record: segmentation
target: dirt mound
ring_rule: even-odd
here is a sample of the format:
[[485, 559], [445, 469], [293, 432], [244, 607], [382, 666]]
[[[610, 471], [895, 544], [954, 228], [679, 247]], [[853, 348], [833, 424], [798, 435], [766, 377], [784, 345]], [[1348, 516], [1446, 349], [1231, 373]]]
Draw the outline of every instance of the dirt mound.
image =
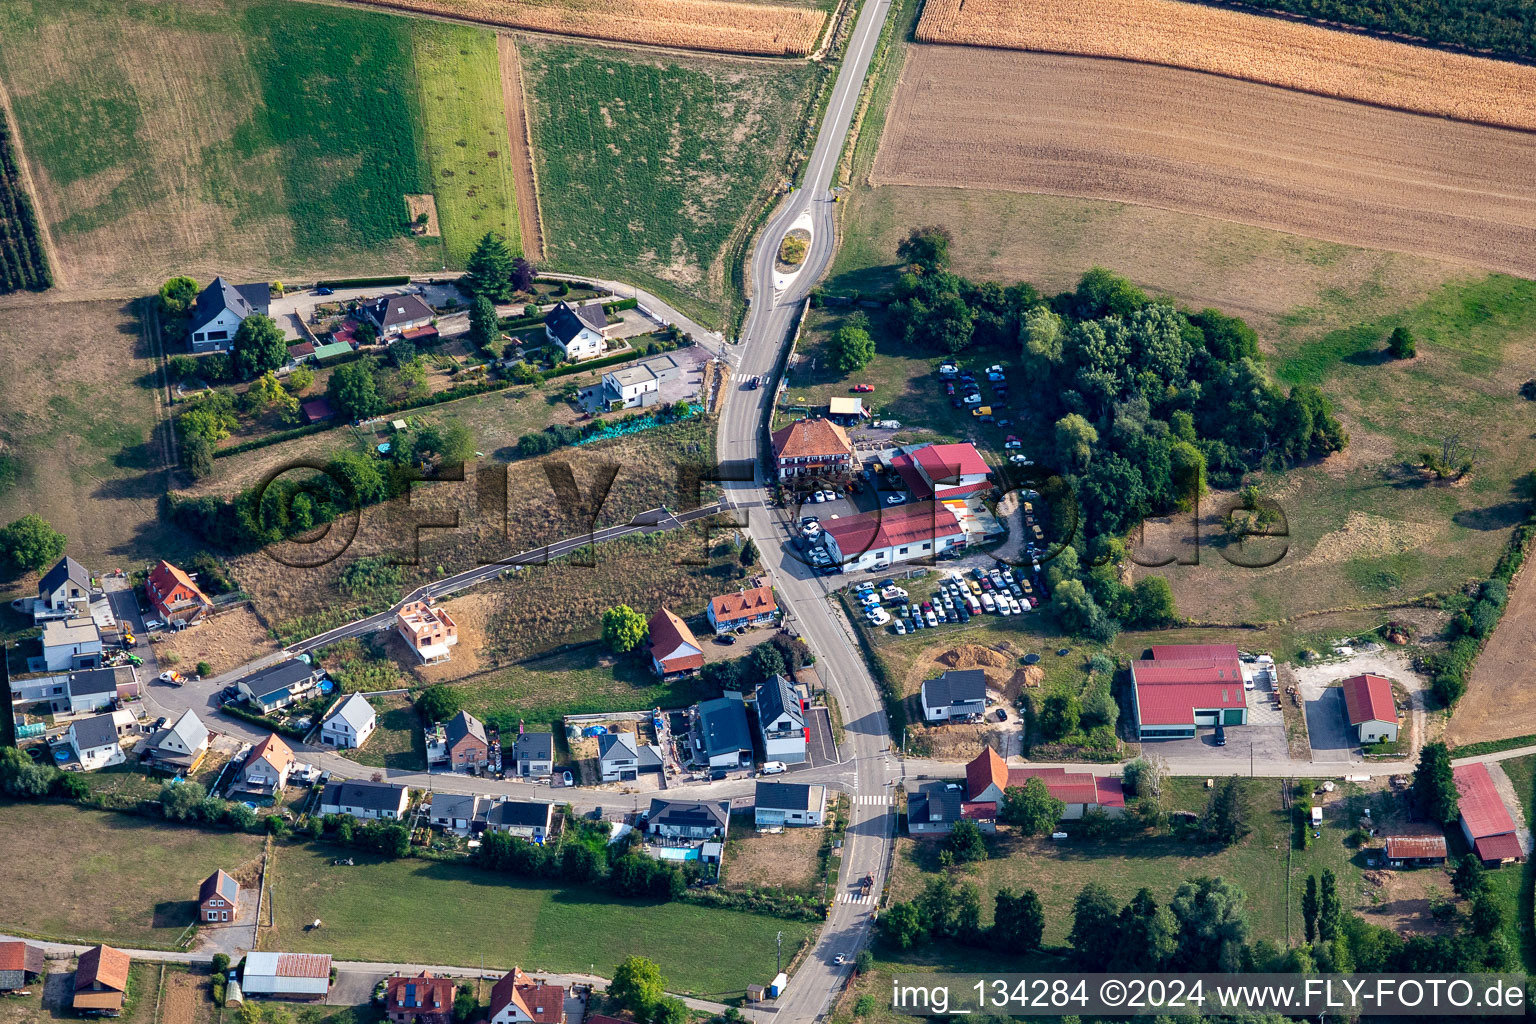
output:
[[1009, 656], [986, 647], [975, 645], [964, 645], [936, 656], [934, 660], [945, 668], [962, 670], [978, 668], [1005, 668], [1011, 666], [1012, 660]]

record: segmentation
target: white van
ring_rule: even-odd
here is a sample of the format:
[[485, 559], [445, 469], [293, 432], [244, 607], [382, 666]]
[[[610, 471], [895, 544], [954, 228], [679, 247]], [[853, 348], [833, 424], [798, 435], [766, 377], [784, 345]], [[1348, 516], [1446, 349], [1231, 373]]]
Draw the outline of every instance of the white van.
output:
[[760, 773], [764, 775], [774, 775], [784, 773], [787, 769], [787, 765], [781, 761], [768, 761], [763, 763]]

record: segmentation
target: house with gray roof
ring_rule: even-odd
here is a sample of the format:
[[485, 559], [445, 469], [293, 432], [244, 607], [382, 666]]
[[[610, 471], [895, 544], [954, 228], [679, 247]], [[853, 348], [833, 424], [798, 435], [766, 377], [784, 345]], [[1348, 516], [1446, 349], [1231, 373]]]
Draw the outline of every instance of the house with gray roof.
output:
[[92, 589], [90, 574], [79, 562], [66, 555], [39, 580], [38, 597], [31, 607], [35, 624], [49, 619], [89, 616], [89, 606]]
[[553, 772], [554, 762], [554, 735], [549, 732], [533, 732], [519, 735], [513, 745], [511, 755], [513, 773], [522, 778], [541, 778], [550, 776]]
[[545, 315], [546, 337], [550, 344], [557, 346], [569, 362], [576, 362], [601, 356], [604, 352], [610, 328], [600, 303], [576, 306], [561, 302]]
[[339, 748], [360, 748], [376, 728], [376, 714], [372, 706], [361, 693], [353, 693], [338, 705], [323, 722], [321, 728], [322, 743]]
[[826, 787], [821, 785], [768, 781], [758, 781], [755, 786], [754, 803], [754, 817], [757, 828], [780, 828], [788, 826], [818, 826], [824, 824], [827, 799]]
[[504, 833], [524, 838], [540, 844], [549, 836], [553, 815], [553, 804], [535, 801], [503, 800], [496, 803], [485, 812], [486, 827], [491, 831]]
[[666, 839], [697, 840], [723, 839], [729, 824], [729, 801], [681, 801], [653, 798], [647, 814], [645, 829], [648, 836]]
[[126, 759], [120, 743], [118, 730], [114, 715], [107, 713], [77, 720], [71, 723], [67, 732], [68, 742], [83, 771], [92, 771], [123, 763]]
[[662, 768], [662, 756], [654, 746], [638, 744], [633, 733], [623, 732], [609, 732], [599, 737], [599, 761], [600, 777], [602, 782], [634, 781], [640, 772], [659, 772]]
[[383, 297], [365, 307], [366, 314], [378, 329], [380, 338], [388, 340], [396, 338], [430, 324], [436, 314], [428, 304], [415, 294], [396, 294]]
[[961, 817], [964, 800], [964, 789], [959, 783], [953, 782], [934, 781], [920, 784], [908, 799], [908, 831], [912, 835], [935, 834], [947, 834]]
[[797, 764], [807, 761], [807, 734], [805, 716], [798, 693], [793, 685], [784, 676], [776, 674], [758, 686], [755, 699], [759, 733], [763, 741], [765, 760]]
[[476, 794], [472, 795], [434, 792], [429, 801], [427, 816], [429, 824], [452, 834], [466, 836], [483, 831], [486, 825], [486, 812], [493, 802], [491, 797]]
[[690, 739], [695, 760], [712, 768], [731, 769], [751, 766], [753, 758], [753, 747], [746, 716], [743, 695], [736, 692], [727, 692], [722, 697], [700, 702], [690, 709]]
[[196, 769], [208, 750], [211, 734], [192, 709], [187, 709], [170, 725], [156, 731], [149, 737], [143, 753], [155, 767], [176, 771], [191, 771]]
[[307, 696], [316, 688], [321, 672], [303, 658], [291, 658], [263, 669], [238, 681], [237, 685], [242, 697], [264, 714], [286, 707]]
[[94, 620], [88, 616], [48, 620], [43, 624], [42, 643], [44, 668], [52, 673], [99, 667], [103, 657], [103, 646], [99, 628]]
[[251, 315], [269, 313], [271, 291], [268, 283], [232, 285], [219, 275], [198, 296], [191, 310], [189, 336], [192, 353], [231, 351], [234, 336], [241, 322]]
[[984, 715], [986, 710], [987, 683], [985, 673], [979, 669], [966, 670], [951, 670], [922, 684], [921, 699], [925, 720], [929, 722], [962, 721], [973, 720]]
[[68, 674], [67, 681], [67, 699], [54, 699], [55, 710], [77, 713], [100, 710], [111, 707], [118, 694], [117, 672], [113, 667], [78, 670]]
[[330, 782], [326, 787], [321, 799], [320, 814], [345, 814], [360, 820], [391, 820], [403, 817], [409, 800], [409, 791], [406, 787], [394, 784], [350, 780]]

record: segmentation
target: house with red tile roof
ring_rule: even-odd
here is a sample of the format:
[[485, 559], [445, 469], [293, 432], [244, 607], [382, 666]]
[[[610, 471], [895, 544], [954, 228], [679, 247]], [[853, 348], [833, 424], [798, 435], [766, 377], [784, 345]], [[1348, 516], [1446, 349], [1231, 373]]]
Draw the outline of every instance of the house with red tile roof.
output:
[[978, 450], [969, 443], [930, 444], [908, 449], [892, 457], [890, 464], [917, 501], [958, 499], [989, 490], [992, 485], [989, 479], [989, 468]]
[[146, 595], [161, 619], [167, 623], [175, 621], [198, 622], [212, 612], [213, 604], [186, 572], [162, 559], [150, 573], [145, 584]]
[[827, 419], [815, 417], [796, 421], [773, 433], [771, 437], [780, 479], [807, 476], [834, 476], [851, 472], [854, 464], [852, 445], [844, 428]]
[[547, 983], [542, 979], [535, 979], [514, 966], [514, 970], [498, 981], [492, 990], [488, 1011], [488, 1024], [563, 1024], [565, 1017], [564, 1003], [566, 992], [562, 986]]
[[118, 1016], [123, 1008], [131, 960], [125, 952], [103, 945], [98, 945], [80, 953], [74, 978], [72, 1008], [79, 1013], [107, 1016]]
[[0, 942], [0, 993], [25, 989], [43, 975], [46, 967], [44, 953], [41, 947], [19, 940]]
[[778, 609], [771, 585], [764, 583], [757, 586], [712, 598], [707, 613], [708, 620], [718, 634], [730, 632], [743, 627], [771, 625]]
[[1074, 772], [1061, 768], [1010, 768], [995, 750], [986, 747], [967, 767], [961, 811], [963, 816], [971, 818], [987, 830], [994, 828], [1006, 791], [1011, 788], [1021, 788], [1034, 778], [1040, 779], [1052, 796], [1066, 804], [1061, 820], [1077, 820], [1092, 810], [1114, 817], [1123, 814], [1126, 806], [1123, 785], [1120, 779], [1098, 777], [1089, 772]]
[[1218, 644], [1213, 645], [1154, 645], [1151, 659], [1132, 661], [1131, 668], [1138, 738], [1142, 740], [1193, 738], [1199, 726], [1240, 725], [1248, 723], [1245, 685], [1236, 645]]
[[451, 1024], [454, 995], [454, 984], [452, 979], [433, 975], [424, 971], [417, 975], [392, 977], [386, 980], [384, 1004], [386, 1017], [394, 1024]]
[[845, 571], [883, 568], [907, 561], [934, 558], [950, 551], [959, 552], [967, 545], [967, 536], [956, 511], [941, 503], [927, 502], [917, 504], [887, 507], [822, 523], [823, 543], [834, 562], [843, 566]]
[[1454, 767], [1453, 776], [1459, 796], [1460, 823], [1464, 836], [1484, 864], [1494, 866], [1523, 859], [1524, 852], [1516, 833], [1516, 826], [1496, 787], [1486, 764], [1473, 763]]
[[680, 617], [665, 607], [661, 607], [653, 614], [648, 624], [653, 671], [664, 677], [700, 670], [703, 665], [702, 649], [692, 632]]
[[1345, 679], [1341, 685], [1345, 701], [1348, 720], [1360, 743], [1393, 742], [1398, 739], [1399, 725], [1390, 682], [1381, 676], [1370, 674], [1362, 674]]

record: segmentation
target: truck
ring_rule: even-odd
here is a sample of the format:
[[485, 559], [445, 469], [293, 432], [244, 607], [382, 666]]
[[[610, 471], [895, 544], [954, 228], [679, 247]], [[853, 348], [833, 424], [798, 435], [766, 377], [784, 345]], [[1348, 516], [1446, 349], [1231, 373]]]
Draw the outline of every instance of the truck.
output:
[[869, 896], [872, 891], [874, 880], [872, 874], [866, 874], [860, 881], [860, 896]]
[[788, 978], [786, 973], [780, 972], [775, 977], [768, 987], [768, 994], [770, 998], [777, 998], [784, 992], [787, 987]]

